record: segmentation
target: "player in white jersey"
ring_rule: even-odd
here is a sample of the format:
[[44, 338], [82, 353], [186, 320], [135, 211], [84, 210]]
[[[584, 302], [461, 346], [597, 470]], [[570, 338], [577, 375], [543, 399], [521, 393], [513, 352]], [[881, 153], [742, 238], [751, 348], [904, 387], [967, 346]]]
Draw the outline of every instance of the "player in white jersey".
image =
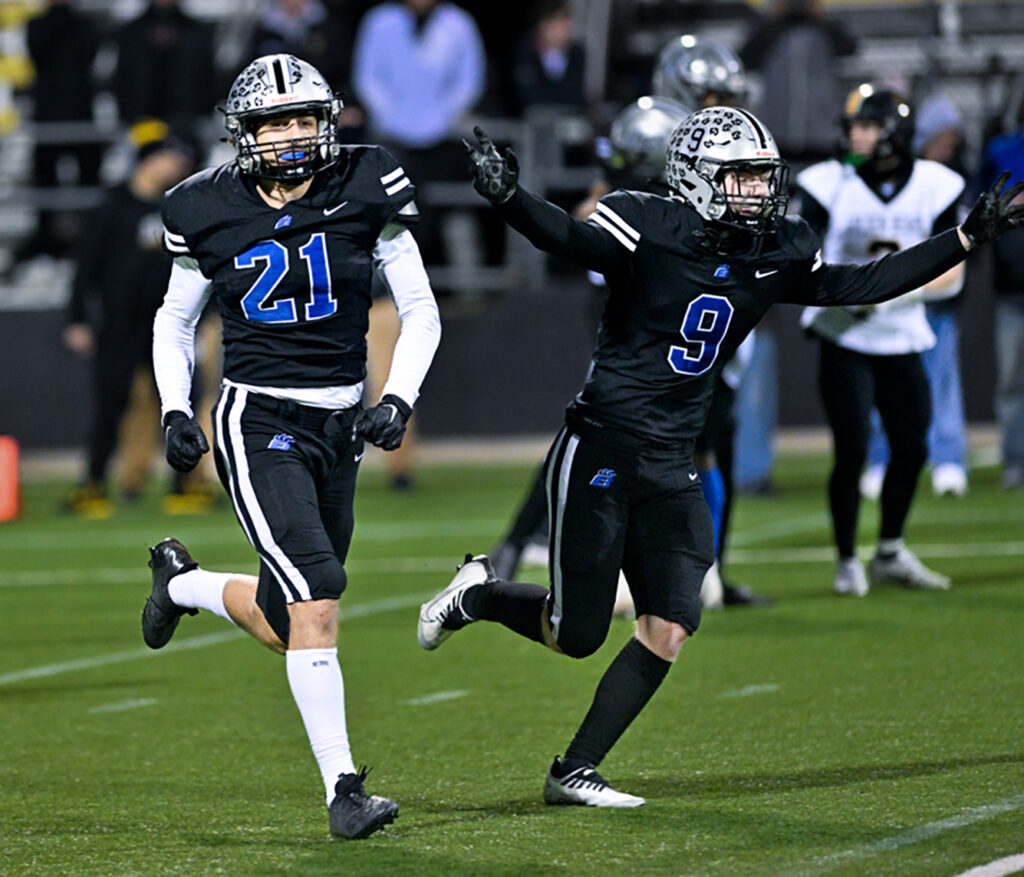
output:
[[[913, 588], [946, 589], [951, 580], [927, 568], [903, 544], [903, 533], [920, 473], [927, 457], [926, 436], [931, 416], [929, 389], [920, 354], [936, 343], [926, 318], [924, 300], [947, 296], [962, 280], [962, 264], [928, 284], [881, 305], [843, 308], [805, 308], [801, 322], [821, 343], [819, 386], [834, 440], [835, 460], [829, 484], [829, 499], [838, 556], [834, 587], [837, 593], [864, 596], [871, 582], [894, 581]], [[802, 215], [822, 236], [825, 261], [868, 263], [889, 252], [902, 250], [957, 224], [964, 178], [939, 163], [913, 158], [911, 146], [915, 122], [910, 104], [894, 92], [862, 84], [847, 99], [843, 120], [842, 157], [810, 166], [798, 176]], [[872, 406], [879, 411], [893, 454], [881, 492], [881, 521], [878, 548], [866, 574], [854, 550], [860, 499], [859, 479], [866, 460]]]

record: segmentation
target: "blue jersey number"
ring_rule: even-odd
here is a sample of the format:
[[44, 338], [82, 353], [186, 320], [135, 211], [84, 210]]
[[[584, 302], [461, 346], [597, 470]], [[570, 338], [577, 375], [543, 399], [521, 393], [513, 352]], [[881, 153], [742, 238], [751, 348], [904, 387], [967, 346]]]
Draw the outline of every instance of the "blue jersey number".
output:
[[[249, 320], [268, 323], [297, 323], [296, 303], [294, 297], [267, 303], [289, 270], [289, 254], [287, 248], [277, 241], [263, 241], [235, 258], [234, 263], [237, 269], [249, 269], [261, 262], [265, 263], [260, 275], [241, 300], [242, 309]], [[306, 320], [317, 320], [333, 315], [337, 309], [337, 300], [333, 297], [332, 292], [325, 237], [324, 233], [315, 233], [299, 251], [301, 258], [307, 263], [310, 291], [309, 301], [305, 305]]]
[[726, 298], [710, 295], [701, 295], [689, 304], [680, 328], [680, 333], [685, 342], [683, 346], [671, 346], [667, 360], [674, 371], [680, 374], [695, 376], [705, 373], [716, 360], [720, 345], [728, 330], [734, 309]]

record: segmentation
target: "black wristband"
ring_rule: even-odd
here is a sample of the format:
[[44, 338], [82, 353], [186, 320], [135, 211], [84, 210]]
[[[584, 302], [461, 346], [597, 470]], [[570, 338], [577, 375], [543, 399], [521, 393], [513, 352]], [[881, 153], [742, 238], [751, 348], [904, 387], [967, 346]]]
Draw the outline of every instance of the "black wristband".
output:
[[381, 404], [391, 404], [395, 407], [405, 420], [408, 420], [412, 412], [412, 408], [401, 398], [393, 394], [387, 394], [381, 398]]
[[163, 429], [165, 429], [174, 423], [180, 420], [187, 420], [191, 418], [185, 412], [178, 410], [171, 410], [164, 415], [162, 422]]

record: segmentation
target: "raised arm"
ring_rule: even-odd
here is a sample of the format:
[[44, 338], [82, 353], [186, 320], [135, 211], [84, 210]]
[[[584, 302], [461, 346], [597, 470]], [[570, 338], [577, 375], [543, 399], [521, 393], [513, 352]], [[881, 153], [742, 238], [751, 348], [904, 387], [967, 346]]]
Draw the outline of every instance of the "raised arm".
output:
[[622, 228], [597, 213], [587, 222], [576, 220], [559, 207], [527, 192], [518, 185], [519, 162], [510, 148], [502, 156], [488, 136], [478, 127], [474, 129], [480, 148], [462, 141], [472, 162], [475, 189], [496, 207], [510, 226], [522, 234], [537, 248], [572, 261], [586, 268], [606, 275], [627, 268], [630, 254], [635, 248], [639, 235], [627, 225]]
[[1024, 181], [1006, 189], [1011, 174], [1005, 171], [990, 190], [981, 195], [961, 225], [900, 252], [890, 254], [865, 265], [829, 265], [816, 262], [808, 276], [808, 282], [788, 301], [819, 305], [844, 305], [871, 304], [889, 300], [928, 283], [960, 263], [974, 247], [992, 241], [1007, 231], [1024, 226], [1024, 203], [1013, 203], [1024, 191]]

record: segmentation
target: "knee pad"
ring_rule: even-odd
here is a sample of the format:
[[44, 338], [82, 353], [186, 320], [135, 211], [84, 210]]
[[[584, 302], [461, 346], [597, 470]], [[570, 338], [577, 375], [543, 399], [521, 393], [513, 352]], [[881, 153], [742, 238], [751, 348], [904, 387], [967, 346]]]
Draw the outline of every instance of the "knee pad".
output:
[[341, 562], [334, 555], [327, 555], [296, 567], [307, 583], [310, 591], [311, 599], [338, 599], [347, 586], [347, 575]]
[[556, 641], [563, 654], [576, 659], [580, 659], [590, 656], [600, 648], [606, 638], [607, 630], [599, 631], [577, 628], [567, 627], [563, 624], [559, 628]]

